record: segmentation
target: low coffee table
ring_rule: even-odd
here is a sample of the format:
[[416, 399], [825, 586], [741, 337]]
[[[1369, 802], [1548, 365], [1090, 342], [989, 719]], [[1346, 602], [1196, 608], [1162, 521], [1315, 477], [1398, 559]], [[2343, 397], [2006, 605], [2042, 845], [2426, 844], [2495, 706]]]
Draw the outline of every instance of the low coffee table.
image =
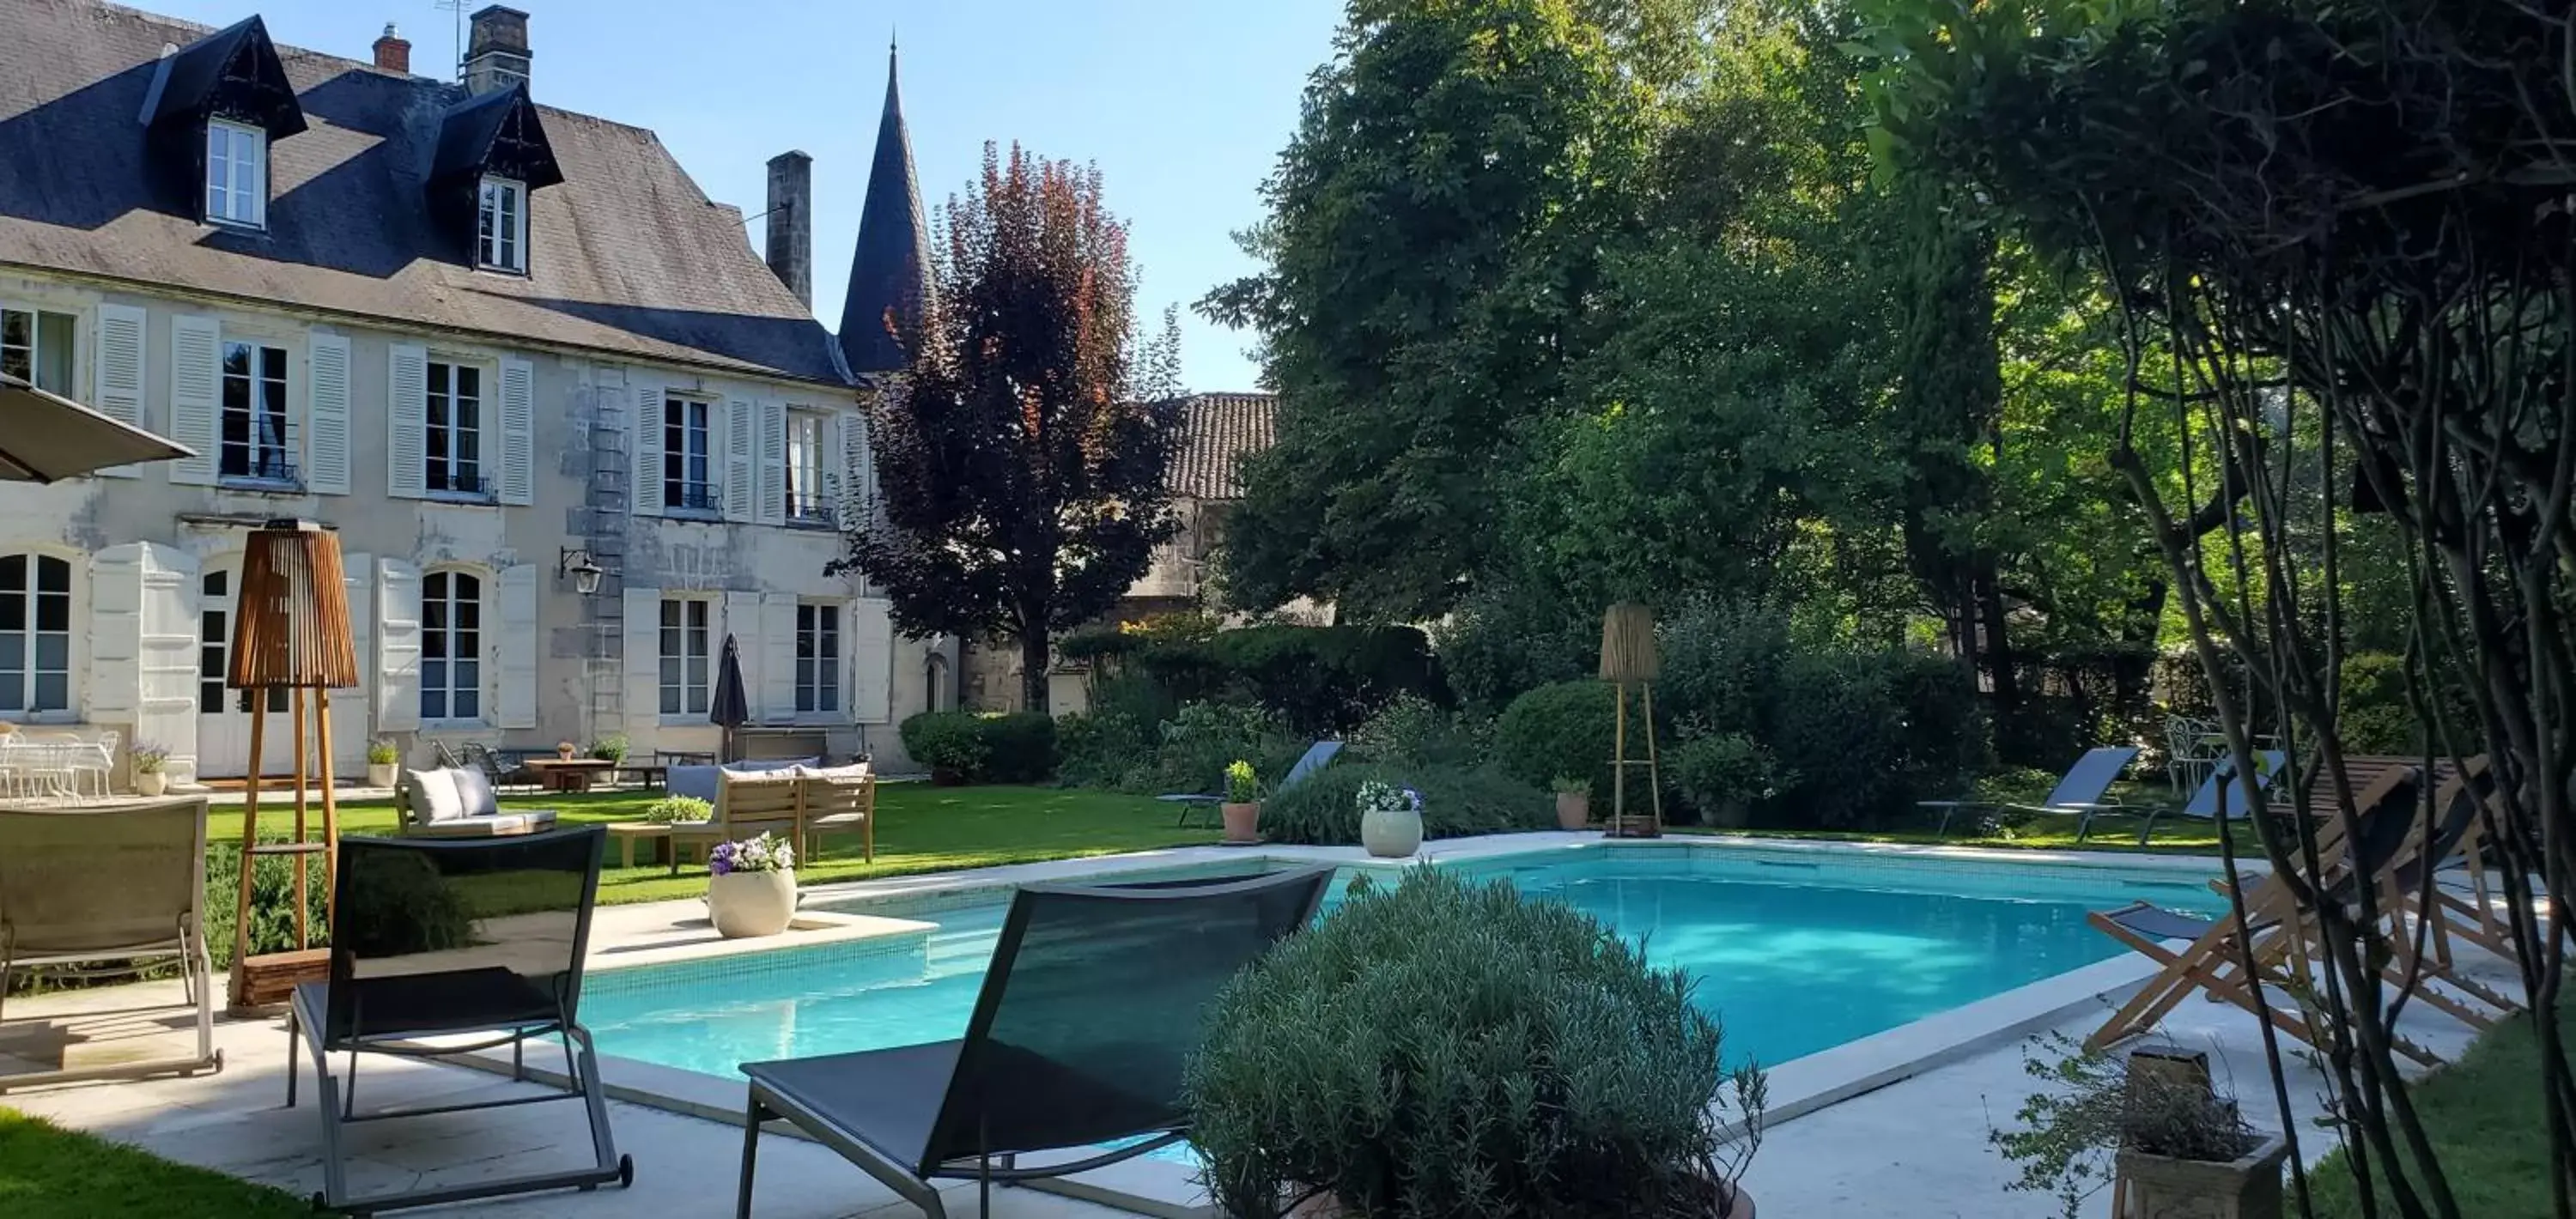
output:
[[588, 791], [595, 776], [609, 775], [619, 768], [619, 763], [600, 758], [531, 757], [522, 764], [537, 776], [544, 790], [563, 792]]
[[630, 822], [626, 823], [612, 823], [606, 826], [609, 837], [619, 845], [621, 866], [631, 868], [635, 866], [636, 843], [641, 839], [653, 843], [648, 862], [663, 862], [668, 858], [676, 873], [676, 854], [668, 823]]

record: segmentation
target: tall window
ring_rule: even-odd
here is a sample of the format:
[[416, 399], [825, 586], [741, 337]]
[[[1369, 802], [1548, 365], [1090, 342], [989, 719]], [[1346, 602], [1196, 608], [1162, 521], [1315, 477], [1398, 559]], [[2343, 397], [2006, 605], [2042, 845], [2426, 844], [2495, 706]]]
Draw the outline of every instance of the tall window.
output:
[[205, 220], [251, 227], [263, 227], [267, 192], [266, 133], [259, 128], [212, 118], [207, 122]]
[[710, 402], [673, 396], [665, 402], [663, 454], [664, 507], [713, 511], [718, 507], [711, 479], [711, 459]]
[[287, 417], [287, 353], [280, 348], [242, 341], [227, 341], [223, 344], [220, 473], [227, 478], [293, 482], [297, 476], [291, 462]]
[[831, 518], [832, 508], [824, 493], [824, 417], [815, 414], [791, 413], [787, 416], [786, 457], [785, 518], [792, 522], [824, 522]]
[[688, 598], [670, 598], [661, 602], [660, 649], [660, 713], [664, 715], [703, 715], [709, 710], [709, 629], [710, 601]]
[[473, 365], [434, 361], [427, 364], [426, 443], [427, 467], [424, 487], [431, 491], [476, 494], [487, 493], [480, 474], [480, 430], [483, 370]]
[[[217, 715], [232, 710], [248, 711], [246, 692], [237, 692], [228, 687], [229, 619], [232, 602], [229, 570], [208, 571], [201, 580], [200, 713]], [[283, 687], [272, 687], [266, 692], [267, 712], [284, 713], [289, 710], [289, 691]]]
[[801, 713], [839, 711], [840, 667], [840, 607], [826, 604], [801, 604], [797, 607], [796, 652], [795, 664], [796, 710]]
[[68, 396], [75, 396], [73, 387], [76, 318], [69, 314], [0, 308], [0, 372], [26, 379], [39, 388]]
[[480, 581], [469, 573], [441, 571], [425, 576], [422, 583], [421, 717], [425, 721], [463, 721], [480, 719]]
[[0, 713], [40, 713], [69, 711], [69, 694], [71, 598], [71, 565], [60, 557], [22, 553], [0, 556]]
[[478, 208], [478, 264], [484, 268], [519, 273], [525, 273], [526, 223], [526, 187], [521, 183], [505, 179], [487, 177], [482, 180]]

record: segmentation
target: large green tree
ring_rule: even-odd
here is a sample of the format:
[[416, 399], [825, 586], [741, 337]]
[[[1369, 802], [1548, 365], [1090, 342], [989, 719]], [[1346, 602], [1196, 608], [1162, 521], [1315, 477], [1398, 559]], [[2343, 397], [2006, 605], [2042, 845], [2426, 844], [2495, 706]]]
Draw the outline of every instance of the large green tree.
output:
[[1416, 617], [1445, 611], [1488, 565], [1498, 542], [1495, 498], [1516, 464], [1521, 425], [1564, 407], [1570, 369], [1604, 328], [1599, 291], [1604, 251], [1640, 227], [1635, 185], [1662, 107], [1693, 78], [1706, 5], [1688, 2], [1577, 3], [1573, 0], [1352, 0], [1331, 61], [1313, 76], [1299, 129], [1264, 189], [1271, 215], [1246, 239], [1264, 271], [1210, 294], [1205, 311], [1260, 335], [1280, 402], [1277, 445], [1247, 463], [1248, 500], [1230, 524], [1224, 571], [1231, 601], [1267, 605], [1301, 595], [1331, 600], [1361, 617]]
[[947, 204], [936, 301], [904, 336], [909, 364], [870, 412], [880, 494], [858, 519], [843, 566], [862, 571], [888, 593], [895, 623], [908, 634], [1010, 635], [1022, 649], [1024, 706], [1045, 708], [1050, 635], [1102, 615], [1148, 569], [1154, 547], [1177, 529], [1164, 479], [1177, 423], [1176, 326], [1168, 316], [1159, 341], [1143, 341], [1133, 310], [1135, 279], [1124, 227], [1107, 209], [1098, 172], [1012, 149], [1007, 159], [988, 143], [979, 182]]

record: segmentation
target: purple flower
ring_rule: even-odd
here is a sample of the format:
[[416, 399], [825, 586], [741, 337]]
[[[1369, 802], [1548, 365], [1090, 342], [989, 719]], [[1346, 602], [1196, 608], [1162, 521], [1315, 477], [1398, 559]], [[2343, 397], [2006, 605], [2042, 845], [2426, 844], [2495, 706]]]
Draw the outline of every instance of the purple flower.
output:
[[1408, 786], [1402, 790], [1408, 801], [1411, 811], [1418, 813], [1422, 810], [1423, 804], [1421, 794], [1415, 789]]
[[713, 848], [709, 858], [709, 867], [711, 875], [725, 875], [731, 873], [735, 867], [736, 845], [730, 842], [723, 842]]

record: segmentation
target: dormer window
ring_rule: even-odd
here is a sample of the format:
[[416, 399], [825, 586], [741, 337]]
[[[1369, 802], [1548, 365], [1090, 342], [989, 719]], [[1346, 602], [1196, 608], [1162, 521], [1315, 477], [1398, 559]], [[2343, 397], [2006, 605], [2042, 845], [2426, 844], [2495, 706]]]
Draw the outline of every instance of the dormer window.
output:
[[488, 176], [481, 181], [477, 223], [477, 263], [481, 268], [523, 275], [526, 270], [526, 184], [508, 179]]
[[259, 128], [222, 119], [209, 119], [206, 125], [206, 187], [204, 217], [208, 222], [259, 228], [265, 226], [265, 206], [268, 193], [266, 132]]

